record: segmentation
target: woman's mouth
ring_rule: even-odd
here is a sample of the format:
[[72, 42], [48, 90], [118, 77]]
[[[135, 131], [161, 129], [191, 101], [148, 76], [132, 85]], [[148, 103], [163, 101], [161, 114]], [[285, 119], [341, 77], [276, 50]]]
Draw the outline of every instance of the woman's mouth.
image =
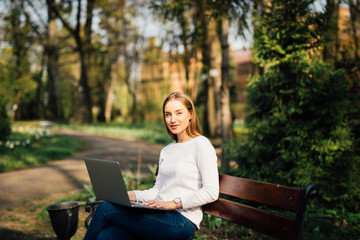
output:
[[180, 125], [171, 125], [171, 127], [170, 125], [171, 129], [175, 129]]

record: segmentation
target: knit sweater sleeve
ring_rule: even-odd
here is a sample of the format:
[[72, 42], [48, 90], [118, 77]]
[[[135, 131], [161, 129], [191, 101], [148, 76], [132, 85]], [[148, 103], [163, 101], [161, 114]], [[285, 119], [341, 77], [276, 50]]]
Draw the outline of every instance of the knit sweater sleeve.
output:
[[208, 139], [204, 137], [201, 137], [199, 142], [197, 142], [196, 147], [196, 154], [195, 158], [197, 162], [198, 169], [200, 176], [200, 181], [201, 185], [198, 191], [191, 192], [181, 196], [182, 205], [184, 210], [192, 208], [201, 206], [214, 201], [218, 199], [219, 193], [219, 179], [217, 163], [217, 156], [214, 148]]

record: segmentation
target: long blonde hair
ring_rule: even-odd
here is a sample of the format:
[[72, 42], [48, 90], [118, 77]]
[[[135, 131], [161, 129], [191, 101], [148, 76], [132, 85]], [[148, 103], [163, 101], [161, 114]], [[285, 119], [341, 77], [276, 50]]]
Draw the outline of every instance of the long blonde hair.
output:
[[196, 113], [194, 104], [190, 97], [183, 93], [179, 92], [173, 92], [164, 100], [163, 107], [163, 118], [165, 125], [167, 131], [170, 137], [176, 141], [178, 140], [176, 134], [174, 134], [168, 129], [165, 118], [165, 107], [168, 102], [172, 100], [176, 100], [182, 103], [187, 109], [191, 115], [190, 123], [189, 124], [186, 130], [187, 135], [191, 137], [195, 137], [200, 136], [202, 135], [202, 131], [199, 122], [198, 118]]

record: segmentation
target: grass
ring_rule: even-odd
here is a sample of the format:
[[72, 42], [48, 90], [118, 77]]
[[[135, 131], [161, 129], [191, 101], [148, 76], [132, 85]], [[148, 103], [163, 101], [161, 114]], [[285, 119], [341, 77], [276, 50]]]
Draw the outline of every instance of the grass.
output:
[[[41, 240], [55, 240], [56, 236], [52, 229], [50, 218], [46, 208], [50, 203], [54, 203], [68, 201], [79, 201], [81, 204], [79, 210], [79, 219], [77, 231], [75, 235], [71, 239], [76, 240], [83, 239], [86, 232], [86, 229], [84, 224], [85, 218], [89, 215], [85, 212], [84, 205], [92, 196], [92, 192], [87, 189], [81, 191], [63, 192], [53, 194], [23, 202], [18, 206], [7, 209], [0, 214], [0, 233], [1, 239]], [[224, 221], [219, 221], [212, 217], [205, 215], [200, 230], [196, 232], [194, 240], [225, 239], [231, 240], [234, 239], [239, 239], [238, 232], [239, 227], [237, 225]], [[152, 179], [142, 179], [142, 187], [148, 187]], [[135, 181], [135, 179], [131, 177], [130, 181]]]
[[16, 126], [13, 129], [13, 133], [7, 141], [7, 148], [5, 144], [0, 149], [0, 172], [5, 172], [24, 168], [48, 162], [54, 160], [60, 160], [72, 155], [84, 148], [84, 143], [68, 136], [45, 134], [47, 135], [41, 135], [36, 131], [25, 130]]
[[[0, 233], [1, 239], [38, 240], [40, 239], [45, 240], [55, 240], [56, 236], [53, 231], [49, 215], [46, 209], [49, 203], [53, 203], [67, 201], [81, 201], [86, 199], [86, 191], [81, 191], [79, 192], [62, 192], [48, 195], [44, 197], [22, 202], [19, 206], [7, 209], [2, 211], [0, 217]], [[81, 204], [79, 211], [79, 222], [77, 232], [71, 239], [76, 240], [82, 239], [86, 231], [84, 224], [83, 224], [87, 215], [84, 209], [84, 204]]]
[[54, 125], [54, 127], [61, 129], [69, 129], [83, 132], [92, 134], [96, 134], [116, 136], [141, 140], [154, 143], [162, 144], [164, 145], [172, 142], [172, 140], [167, 133], [164, 127], [164, 124], [160, 122], [146, 122], [140, 123], [118, 122], [112, 122], [110, 123], [94, 123], [90, 125], [61, 124]]

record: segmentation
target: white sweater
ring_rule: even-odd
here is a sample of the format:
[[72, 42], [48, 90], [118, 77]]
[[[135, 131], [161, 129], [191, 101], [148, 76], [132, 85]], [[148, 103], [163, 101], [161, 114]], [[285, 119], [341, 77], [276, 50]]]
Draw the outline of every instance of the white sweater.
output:
[[215, 150], [208, 139], [204, 136], [200, 136], [183, 143], [172, 143], [163, 148], [160, 153], [159, 166], [159, 170], [155, 185], [150, 189], [142, 191], [135, 191], [136, 197], [138, 201], [156, 200], [170, 201], [180, 197], [182, 204], [182, 209], [177, 209], [180, 213], [195, 224], [199, 230], [203, 215], [201, 206], [214, 201], [218, 198], [219, 192], [219, 184], [217, 162], [217, 158]]

